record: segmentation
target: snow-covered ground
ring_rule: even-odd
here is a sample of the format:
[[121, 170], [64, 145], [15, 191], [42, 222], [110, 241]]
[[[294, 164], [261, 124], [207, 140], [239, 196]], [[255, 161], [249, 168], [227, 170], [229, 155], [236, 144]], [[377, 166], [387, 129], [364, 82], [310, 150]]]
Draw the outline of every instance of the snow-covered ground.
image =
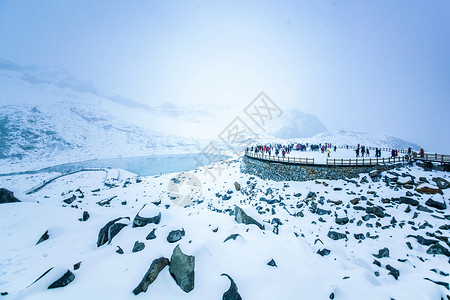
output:
[[[353, 180], [293, 182], [276, 182], [264, 180], [240, 172], [239, 161], [221, 162], [222, 173], [215, 181], [204, 169], [190, 172], [198, 182], [190, 205], [184, 208], [172, 201], [175, 173], [139, 178], [122, 170], [117, 187], [104, 185], [104, 175], [100, 172], [84, 172], [62, 177], [28, 197], [19, 192], [52, 174], [0, 177], [0, 186], [17, 191], [16, 196], [25, 202], [0, 204], [0, 292], [9, 294], [6, 299], [220, 299], [230, 286], [229, 280], [220, 274], [226, 273], [234, 280], [242, 299], [323, 299], [440, 299], [449, 293], [448, 289], [424, 278], [448, 284], [449, 256], [428, 254], [429, 247], [418, 235], [448, 250], [449, 204], [450, 188], [442, 189], [442, 194], [426, 195], [405, 187], [425, 179], [436, 189], [433, 178], [440, 177], [449, 180], [449, 173], [424, 171], [418, 167], [407, 167], [383, 173], [380, 181], [373, 181], [366, 173]], [[195, 288], [189, 293], [182, 291], [165, 267], [146, 292], [135, 296], [133, 292], [154, 260], [160, 257], [170, 258], [177, 244], [185, 254], [195, 256]], [[127, 225], [107, 244], [97, 247], [96, 243], [100, 229], [108, 222], [119, 217], [130, 217], [130, 221], [122, 220]], [[144, 204], [154, 207], [150, 210], [162, 213], [160, 223], [133, 228], [131, 223]], [[237, 205], [265, 227], [263, 231], [255, 225], [239, 224], [231, 213]], [[46, 289], [68, 270], [76, 276], [65, 288]], [[184, 229], [185, 235], [177, 243], [168, 243], [167, 238], [170, 230]], [[424, 203], [430, 198], [447, 204], [445, 209], [437, 209]], [[136, 241], [143, 242], [146, 247], [140, 252], [131, 252]], [[418, 201], [419, 206], [402, 203], [397, 198], [407, 196], [410, 202]], [[373, 257], [383, 248], [389, 248], [389, 256]], [[333, 240], [331, 231], [345, 234], [345, 239]], [[49, 239], [35, 245], [42, 234], [48, 230]], [[88, 211], [91, 218], [81, 223], [82, 211]], [[53, 266], [53, 270], [33, 284], [36, 279]], [[147, 240], [147, 236], [155, 228], [156, 238]], [[317, 250], [330, 250], [328, 255], [318, 255]], [[73, 194], [76, 198], [70, 205], [65, 203]], [[187, 192], [186, 185], [180, 185], [179, 193]], [[231, 234], [240, 234], [236, 238], [225, 241]], [[115, 253], [119, 245], [125, 254]], [[74, 264], [81, 262], [79, 269], [75, 270]], [[276, 266], [267, 265], [273, 259]], [[109, 204], [102, 205], [106, 200], [111, 199]]]

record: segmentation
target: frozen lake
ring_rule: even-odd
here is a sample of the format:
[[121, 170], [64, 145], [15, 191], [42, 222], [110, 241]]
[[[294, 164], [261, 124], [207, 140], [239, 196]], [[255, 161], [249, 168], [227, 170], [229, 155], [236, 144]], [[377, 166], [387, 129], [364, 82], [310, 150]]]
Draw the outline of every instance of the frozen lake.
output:
[[[7, 175], [30, 174], [34, 174], [44, 172], [51, 172], [66, 173], [76, 171], [85, 168], [110, 168], [123, 169], [141, 176], [149, 176], [164, 173], [181, 172], [195, 169], [204, 165], [230, 158], [229, 156], [207, 155], [210, 160], [206, 161], [205, 156], [201, 153], [192, 153], [190, 154], [153, 155], [149, 156], [127, 157], [89, 160], [85, 161], [63, 164], [49, 167], [35, 171], [12, 173]], [[199, 163], [199, 162], [205, 161], [203, 164]]]

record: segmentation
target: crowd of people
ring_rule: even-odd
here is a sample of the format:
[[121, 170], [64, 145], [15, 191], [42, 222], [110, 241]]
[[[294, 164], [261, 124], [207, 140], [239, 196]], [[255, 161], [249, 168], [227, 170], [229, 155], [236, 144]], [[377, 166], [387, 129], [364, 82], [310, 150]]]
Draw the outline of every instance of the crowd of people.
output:
[[[321, 151], [321, 153], [326, 153], [329, 158], [331, 153], [337, 151], [337, 146], [330, 143], [311, 144], [309, 143], [301, 144], [303, 143], [292, 143], [287, 145], [279, 144], [273, 144], [257, 145], [249, 147], [245, 151], [255, 153], [260, 153], [268, 155], [273, 155], [280, 156], [284, 157], [290, 153], [294, 150], [299, 151]], [[368, 146], [358, 144], [355, 149], [356, 157], [370, 157], [371, 152]], [[382, 149], [377, 147], [375, 149], [371, 148], [374, 152], [375, 157], [378, 158], [382, 156]], [[398, 149], [391, 149], [391, 157], [398, 157]], [[419, 154], [422, 158], [424, 154], [424, 149], [421, 149]], [[409, 147], [408, 151], [408, 155], [411, 156], [413, 151]], [[349, 146], [347, 145], [342, 147], [348, 150]]]

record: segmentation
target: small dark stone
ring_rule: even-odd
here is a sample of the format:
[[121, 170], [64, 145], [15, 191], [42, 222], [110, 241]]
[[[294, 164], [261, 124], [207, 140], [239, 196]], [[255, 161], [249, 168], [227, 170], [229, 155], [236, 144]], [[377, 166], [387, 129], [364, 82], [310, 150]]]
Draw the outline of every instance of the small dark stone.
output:
[[406, 204], [414, 206], [417, 206], [419, 203], [420, 202], [416, 200], [408, 197], [400, 197], [398, 201], [400, 205], [401, 204]]
[[413, 248], [410, 242], [406, 242], [406, 244], [410, 250], [413, 250]]
[[331, 214], [331, 211], [330, 210], [320, 209], [322, 208], [317, 208], [315, 211], [316, 214], [321, 215]]
[[342, 218], [337, 218], [336, 217], [335, 222], [340, 225], [344, 225], [348, 223], [349, 221], [348, 217], [344, 217]]
[[180, 230], [174, 230], [169, 233], [167, 237], [167, 241], [170, 243], [173, 243], [178, 241], [181, 240], [184, 235], [185, 237], [185, 233], [184, 229]]
[[239, 234], [232, 234], [228, 236], [224, 241], [224, 243], [229, 240], [234, 239], [232, 240], [236, 240], [237, 237], [241, 235]]
[[346, 234], [333, 231], [330, 230], [327, 235], [329, 238], [334, 240], [345, 239], [343, 238], [347, 239], [347, 235]]
[[398, 270], [393, 267], [389, 265], [388, 266], [387, 264], [386, 269], [390, 271], [389, 272], [388, 274], [393, 276], [397, 281], [400, 274]]
[[385, 248], [379, 250], [378, 254], [373, 254], [374, 257], [378, 258], [389, 257], [389, 249], [385, 247]]
[[117, 246], [118, 250], [117, 248], [116, 253], [120, 254], [124, 254], [124, 253], [123, 249], [119, 246]]
[[48, 289], [51, 289], [58, 288], [66, 286], [72, 282], [75, 278], [75, 276], [72, 272], [68, 270], [65, 274], [49, 286]]
[[79, 269], [81, 265], [81, 261], [79, 262], [75, 264], [74, 264], [73, 268], [75, 269], [73, 270], [78, 270]]
[[330, 299], [334, 299], [335, 296], [333, 292], [332, 292], [329, 297]]
[[145, 248], [145, 244], [142, 242], [136, 241], [133, 247], [132, 252], [137, 252], [141, 251]]
[[386, 215], [385, 214], [381, 208], [377, 206], [371, 206], [366, 208], [366, 212], [369, 214], [374, 214], [379, 217], [382, 218]]
[[322, 257], [330, 254], [331, 252], [331, 251], [325, 248], [321, 250], [318, 250], [317, 252], [318, 254], [322, 256]]
[[146, 236], [146, 240], [151, 240], [156, 238], [155, 232], [156, 230], [156, 228], [152, 228], [154, 229]]
[[272, 259], [266, 264], [273, 267], [277, 267], [277, 266], [274, 260]]
[[36, 245], [37, 245], [42, 242], [48, 239], [49, 238], [48, 229], [40, 238], [37, 242]]
[[381, 267], [381, 263], [377, 260], [374, 260], [373, 263], [374, 264], [378, 266], [379, 267]]
[[315, 192], [310, 191], [307, 195], [307, 198], [315, 198], [317, 196]]
[[360, 240], [364, 240], [365, 238], [364, 234], [360, 233], [358, 234], [354, 234], [355, 239]]
[[222, 300], [243, 300], [238, 292], [238, 288], [234, 281], [229, 275], [225, 274], [221, 274], [221, 276], [226, 276], [230, 281], [230, 286], [228, 290], [223, 294]]
[[83, 212], [82, 221], [87, 221], [90, 217], [90, 216], [88, 212], [89, 211], [85, 211]]

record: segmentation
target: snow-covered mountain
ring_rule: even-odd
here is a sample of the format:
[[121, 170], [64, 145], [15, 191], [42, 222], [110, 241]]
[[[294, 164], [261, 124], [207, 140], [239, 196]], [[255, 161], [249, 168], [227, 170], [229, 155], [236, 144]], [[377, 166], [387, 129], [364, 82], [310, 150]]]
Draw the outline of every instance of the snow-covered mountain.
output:
[[0, 158], [5, 164], [12, 163], [19, 163], [23, 164], [30, 161], [37, 167], [42, 167], [58, 162], [62, 163], [97, 158], [145, 155], [164, 153], [200, 152], [205, 143], [200, 140], [195, 140], [162, 134], [128, 123], [105, 112], [97, 109], [93, 110], [90, 105], [80, 103], [63, 101], [54, 104], [34, 105], [25, 104], [19, 105], [8, 105], [0, 108]]

